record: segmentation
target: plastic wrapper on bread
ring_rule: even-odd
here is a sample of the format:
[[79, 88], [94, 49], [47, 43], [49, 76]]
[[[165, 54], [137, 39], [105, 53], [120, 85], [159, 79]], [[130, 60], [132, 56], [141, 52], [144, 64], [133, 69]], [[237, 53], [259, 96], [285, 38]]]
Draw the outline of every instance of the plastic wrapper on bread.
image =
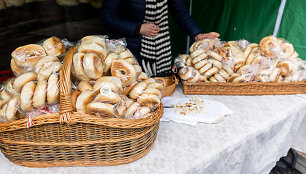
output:
[[[30, 44], [22, 46], [19, 47], [14, 50], [11, 55], [12, 57], [10, 65], [12, 70], [16, 76], [18, 76], [22, 74], [27, 72], [36, 71], [37, 68], [35, 67], [38, 62], [42, 59], [46, 57], [48, 57], [53, 60], [47, 61], [45, 63], [52, 61], [55, 62], [55, 61], [59, 62], [58, 58], [62, 57], [66, 52], [66, 47], [64, 43], [58, 38], [53, 36], [36, 44]], [[48, 66], [55, 66], [54, 68], [58, 67], [60, 65], [51, 65], [49, 62]], [[39, 64], [40, 67], [44, 66], [43, 64]]]
[[190, 47], [190, 55], [181, 55], [175, 60], [175, 64], [179, 71], [179, 75], [183, 81], [194, 82], [227, 82], [232, 83], [255, 82], [288, 82], [305, 81], [304, 72], [305, 61], [297, 57], [298, 55], [291, 44], [284, 40], [271, 36], [263, 38], [259, 44], [249, 42], [245, 40], [234, 41], [230, 41], [226, 43], [219, 41], [208, 39], [196, 42]]

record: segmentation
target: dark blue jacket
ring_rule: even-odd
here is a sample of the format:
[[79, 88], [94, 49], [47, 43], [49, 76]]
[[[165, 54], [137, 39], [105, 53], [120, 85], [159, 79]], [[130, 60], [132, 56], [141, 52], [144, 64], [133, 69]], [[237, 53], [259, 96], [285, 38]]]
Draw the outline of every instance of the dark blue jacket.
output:
[[[139, 58], [140, 49], [141, 43], [141, 36], [139, 35], [139, 31], [140, 27], [143, 22], [145, 15], [145, 0], [106, 0], [103, 4], [101, 13], [102, 21], [106, 27], [108, 27], [113, 33], [113, 38], [120, 38], [125, 37], [128, 44], [128, 47], [137, 58]], [[198, 34], [202, 32], [189, 15], [185, 5], [184, 0], [168, 0], [168, 5], [173, 17], [178, 24], [193, 38]]]

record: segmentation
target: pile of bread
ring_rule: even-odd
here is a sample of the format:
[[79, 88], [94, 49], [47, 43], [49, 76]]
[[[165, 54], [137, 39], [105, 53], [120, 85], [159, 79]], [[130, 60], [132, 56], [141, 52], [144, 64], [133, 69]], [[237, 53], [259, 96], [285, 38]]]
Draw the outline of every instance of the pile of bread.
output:
[[164, 87], [164, 83], [149, 77], [144, 73], [131, 52], [122, 45], [119, 45], [114, 48], [110, 49], [104, 37], [98, 36], [86, 36], [80, 41], [77, 49], [73, 56], [72, 70], [72, 74], [77, 84], [75, 89], [72, 94], [72, 104], [75, 111], [84, 114], [90, 114], [108, 118], [110, 117], [134, 119], [143, 118], [148, 116], [161, 104], [161, 91]]
[[31, 3], [39, 0], [0, 0], [0, 10], [1, 10], [11, 7], [17, 7], [22, 6], [26, 3]]
[[0, 94], [0, 115], [3, 121], [10, 121], [34, 115], [34, 111], [39, 114], [38, 111], [45, 112], [44, 110], [52, 110], [52, 112], [59, 112], [59, 76], [58, 72], [62, 68], [62, 64], [59, 59], [61, 57], [66, 54], [66, 46], [56, 37], [47, 38], [42, 44], [31, 44], [19, 47], [14, 50], [11, 55], [12, 56], [11, 63], [11, 68], [16, 77], [8, 80], [2, 87]]
[[273, 36], [267, 36], [261, 40], [260, 44], [250, 43], [245, 40], [237, 41], [231, 41], [224, 43], [217, 39], [207, 39], [195, 42], [190, 48], [190, 55], [180, 55], [178, 59], [176, 59], [176, 65], [179, 69], [179, 76], [183, 81], [192, 82], [231, 82], [235, 83], [252, 82], [293, 82], [306, 80], [306, 62], [299, 58], [297, 53], [292, 45], [282, 39], [277, 38]]
[[80, 4], [89, 4], [89, 2], [91, 6], [95, 8], [101, 8], [102, 2], [102, 0], [56, 0], [56, 2], [58, 5], [65, 6], [76, 6]]

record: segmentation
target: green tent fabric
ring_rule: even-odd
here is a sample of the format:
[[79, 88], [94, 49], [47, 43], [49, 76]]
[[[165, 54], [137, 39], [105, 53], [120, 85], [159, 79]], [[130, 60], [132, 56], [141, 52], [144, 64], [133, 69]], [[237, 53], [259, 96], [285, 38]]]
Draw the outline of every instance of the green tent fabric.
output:
[[[245, 39], [251, 42], [259, 43], [263, 37], [273, 34], [274, 29], [281, 1], [281, 0], [266, 1], [250, 0], [193, 0], [192, 11], [192, 17], [202, 30], [204, 32], [216, 31], [221, 34], [221, 39], [225, 41], [234, 40]], [[297, 0], [293, 1], [287, 0], [283, 15], [283, 19], [280, 26], [278, 36], [287, 40], [293, 44], [300, 55], [300, 57], [306, 59], [306, 46], [302, 43], [306, 43], [306, 34], [304, 34], [306, 30], [306, 22], [302, 21], [306, 18], [306, 12], [305, 8], [306, 4], [306, 0]], [[187, 35], [174, 22], [170, 17], [170, 29], [173, 52], [173, 56], [177, 56], [177, 54], [186, 52], [186, 39]], [[185, 2], [187, 6], [189, 6], [190, 0], [186, 0]]]
[[302, 59], [306, 60], [306, 7], [306, 1], [304, 0], [287, 0], [281, 24], [279, 29], [278, 36], [287, 40], [294, 45], [295, 50], [297, 51]]

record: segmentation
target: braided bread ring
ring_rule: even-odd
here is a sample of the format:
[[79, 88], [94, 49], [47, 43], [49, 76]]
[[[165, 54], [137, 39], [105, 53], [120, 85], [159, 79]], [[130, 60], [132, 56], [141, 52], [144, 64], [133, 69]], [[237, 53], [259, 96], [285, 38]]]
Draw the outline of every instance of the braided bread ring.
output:
[[39, 81], [36, 86], [35, 89], [33, 97], [33, 106], [36, 108], [40, 109], [45, 107], [46, 99], [47, 81], [45, 80], [41, 80], [43, 81]]
[[59, 102], [59, 76], [56, 74], [51, 74], [49, 77], [48, 81], [47, 94], [47, 103], [50, 104], [55, 104]]
[[21, 110], [27, 112], [32, 110], [33, 108], [33, 104], [32, 106], [34, 92], [36, 85], [33, 81], [31, 81], [24, 85], [24, 87], [22, 89], [20, 96], [20, 106]]
[[206, 54], [202, 54], [198, 56], [193, 59], [192, 60], [192, 64], [194, 65], [200, 61], [206, 59], [207, 59], [208, 55]]
[[212, 64], [211, 63], [207, 63], [207, 64], [200, 69], [199, 68], [199, 73], [203, 75], [205, 72], [211, 68], [212, 68]]
[[36, 73], [32, 72], [28, 72], [28, 73], [23, 74], [15, 79], [13, 84], [13, 88], [14, 88], [16, 92], [20, 93], [23, 86], [27, 83], [31, 81], [37, 80], [37, 76]]
[[12, 121], [17, 119], [16, 117], [17, 107], [19, 99], [19, 96], [16, 96], [10, 100], [7, 104], [5, 115], [8, 121]]
[[11, 62], [10, 65], [13, 72], [16, 76], [19, 76], [25, 72], [25, 69], [18, 66], [13, 58], [12, 60], [11, 58]]
[[214, 67], [210, 69], [204, 73], [205, 77], [208, 78], [212, 76], [213, 75], [218, 72], [218, 68]]

